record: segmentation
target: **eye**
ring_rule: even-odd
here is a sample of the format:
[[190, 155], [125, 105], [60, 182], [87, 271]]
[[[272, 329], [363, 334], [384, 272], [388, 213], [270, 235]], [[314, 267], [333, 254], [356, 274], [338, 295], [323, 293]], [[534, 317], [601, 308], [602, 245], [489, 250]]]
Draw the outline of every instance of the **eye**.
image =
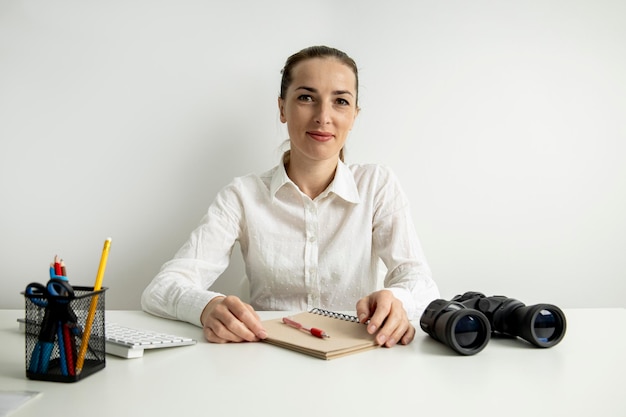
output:
[[343, 98], [338, 98], [336, 101], [336, 103], [342, 106], [349, 106], [350, 104], [351, 103], [347, 100]]
[[313, 97], [307, 94], [301, 94], [303, 95], [299, 95], [297, 98], [298, 101], [310, 102], [313, 101]]

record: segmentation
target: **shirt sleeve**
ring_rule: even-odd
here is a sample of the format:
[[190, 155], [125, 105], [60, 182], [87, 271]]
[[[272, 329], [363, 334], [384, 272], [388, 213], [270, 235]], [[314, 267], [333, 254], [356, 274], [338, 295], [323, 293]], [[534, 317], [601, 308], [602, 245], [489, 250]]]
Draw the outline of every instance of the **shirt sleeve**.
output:
[[439, 290], [431, 275], [431, 272], [424, 255], [412, 220], [408, 201], [395, 176], [391, 171], [382, 167], [374, 204], [373, 239], [374, 250], [382, 260], [387, 268], [384, 284], [385, 288], [393, 292], [394, 296], [401, 300], [410, 320], [418, 319], [428, 304], [433, 300], [439, 297]]
[[161, 317], [185, 321], [201, 327], [200, 316], [207, 303], [221, 294], [207, 290], [228, 266], [234, 245], [239, 236], [241, 209], [233, 187], [230, 186], [221, 191], [202, 219], [199, 225], [190, 235], [188, 239], [172, 259], [164, 264], [158, 273], [144, 291], [141, 298], [142, 310]]

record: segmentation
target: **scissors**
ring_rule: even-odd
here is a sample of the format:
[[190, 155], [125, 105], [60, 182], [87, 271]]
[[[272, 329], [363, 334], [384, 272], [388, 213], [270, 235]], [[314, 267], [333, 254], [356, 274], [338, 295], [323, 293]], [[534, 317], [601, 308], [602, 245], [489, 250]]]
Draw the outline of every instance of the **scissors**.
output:
[[38, 337], [38, 341], [32, 353], [29, 368], [29, 372], [44, 374], [48, 372], [49, 364], [54, 345], [55, 337], [58, 339], [60, 356], [61, 371], [63, 375], [70, 375], [74, 372], [73, 365], [73, 352], [75, 348], [71, 334], [70, 327], [76, 329], [77, 317], [69, 305], [74, 296], [74, 292], [72, 287], [66, 279], [54, 278], [49, 280], [45, 286], [39, 283], [31, 283], [26, 286], [25, 293], [34, 304], [45, 309], [40, 331]]

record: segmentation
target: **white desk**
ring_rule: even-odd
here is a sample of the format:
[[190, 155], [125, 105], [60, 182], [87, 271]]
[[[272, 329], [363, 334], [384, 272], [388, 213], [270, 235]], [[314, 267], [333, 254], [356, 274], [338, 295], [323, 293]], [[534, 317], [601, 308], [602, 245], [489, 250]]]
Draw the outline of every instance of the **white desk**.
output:
[[[320, 360], [262, 343], [216, 345], [204, 342], [201, 330], [188, 324], [155, 318], [141, 312], [107, 311], [107, 319], [133, 326], [190, 336], [200, 341], [196, 345], [162, 350], [148, 351], [140, 359], [123, 359], [108, 355], [106, 368], [78, 382], [69, 384], [28, 380], [25, 375], [24, 352], [24, 334], [19, 331], [16, 319], [24, 314], [17, 310], [0, 310], [0, 390], [34, 390], [44, 393], [21, 408], [11, 416], [126, 416], [134, 412], [142, 416], [212, 415], [217, 416], [361, 416], [388, 415], [411, 416], [572, 416], [626, 416], [625, 386], [626, 364], [626, 309], [577, 309], [565, 311], [568, 322], [567, 334], [561, 344], [549, 349], [538, 349], [517, 340], [492, 339], [482, 352], [470, 357], [459, 356], [418, 329], [416, 338], [411, 345], [370, 351], [328, 361]], [[261, 313], [263, 318], [278, 317], [282, 312]]]

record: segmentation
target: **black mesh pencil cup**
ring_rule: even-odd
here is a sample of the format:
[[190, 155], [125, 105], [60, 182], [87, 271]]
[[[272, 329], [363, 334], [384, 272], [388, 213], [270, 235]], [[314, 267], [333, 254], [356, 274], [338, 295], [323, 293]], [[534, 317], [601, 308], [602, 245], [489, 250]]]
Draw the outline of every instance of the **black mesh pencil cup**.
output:
[[31, 283], [23, 293], [25, 298], [25, 355], [26, 375], [29, 379], [62, 382], [76, 382], [104, 368], [106, 364], [105, 355], [105, 288], [94, 292], [93, 287], [70, 286], [60, 280], [51, 280], [46, 285]]

